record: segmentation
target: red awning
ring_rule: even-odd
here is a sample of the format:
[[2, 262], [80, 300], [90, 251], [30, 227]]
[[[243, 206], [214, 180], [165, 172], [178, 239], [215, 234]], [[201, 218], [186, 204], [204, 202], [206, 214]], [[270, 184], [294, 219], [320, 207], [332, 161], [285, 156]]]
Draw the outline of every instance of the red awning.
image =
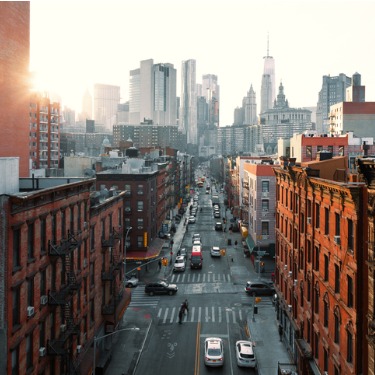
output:
[[154, 240], [153, 240], [149, 247], [148, 247], [146, 251], [127, 251], [126, 256], [126, 260], [129, 261], [142, 261], [149, 260], [155, 258], [159, 256], [163, 245], [165, 240], [158, 238]]

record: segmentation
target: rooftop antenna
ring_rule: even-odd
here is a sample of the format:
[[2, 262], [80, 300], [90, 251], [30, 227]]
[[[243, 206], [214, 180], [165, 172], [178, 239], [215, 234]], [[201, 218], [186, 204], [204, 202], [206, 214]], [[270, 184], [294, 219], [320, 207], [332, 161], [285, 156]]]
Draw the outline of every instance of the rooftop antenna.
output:
[[269, 33], [267, 33], [267, 56], [263, 57], [266, 58], [271, 57], [272, 58], [269, 54]]

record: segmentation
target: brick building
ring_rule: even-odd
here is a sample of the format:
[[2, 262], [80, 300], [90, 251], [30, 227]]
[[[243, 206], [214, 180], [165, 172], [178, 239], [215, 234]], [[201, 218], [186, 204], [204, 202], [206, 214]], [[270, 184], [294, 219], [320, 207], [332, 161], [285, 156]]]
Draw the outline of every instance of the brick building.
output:
[[[119, 321], [129, 300], [129, 295], [123, 287], [124, 234], [123, 225], [123, 211], [124, 193], [119, 192], [111, 197], [102, 197], [97, 201], [92, 193], [96, 179], [79, 180], [69, 183], [65, 180], [43, 179], [36, 181], [34, 189], [25, 189], [26, 181], [20, 181], [20, 188], [23, 192], [0, 195], [0, 203], [3, 214], [0, 218], [0, 246], [1, 272], [4, 276], [0, 292], [4, 303], [0, 316], [1, 333], [0, 342], [4, 355], [0, 357], [0, 372], [4, 374], [50, 374], [75, 373], [90, 374], [93, 361], [92, 345], [94, 336], [99, 336], [112, 331]], [[97, 358], [99, 365], [103, 358], [99, 345]], [[43, 188], [43, 184], [49, 184], [49, 188]]]
[[13, 1], [8, 2], [0, 1], [0, 43], [3, 51], [0, 55], [0, 106], [3, 110], [0, 113], [0, 128], [1, 132], [0, 143], [0, 157], [20, 157], [19, 172], [20, 176], [25, 177], [29, 177], [29, 84], [30, 80], [29, 73], [30, 45], [30, 2], [26, 1], [17, 2]]
[[298, 366], [299, 373], [304, 374], [326, 373], [333, 374], [367, 374], [368, 347], [366, 342], [368, 293], [367, 240], [368, 242], [367, 189], [365, 183], [349, 183], [345, 180], [337, 180], [337, 169], [345, 169], [347, 165], [347, 157], [342, 157], [320, 162], [295, 164], [295, 159], [284, 159], [282, 165], [274, 168], [276, 179], [276, 261], [277, 315], [284, 332], [284, 339]]

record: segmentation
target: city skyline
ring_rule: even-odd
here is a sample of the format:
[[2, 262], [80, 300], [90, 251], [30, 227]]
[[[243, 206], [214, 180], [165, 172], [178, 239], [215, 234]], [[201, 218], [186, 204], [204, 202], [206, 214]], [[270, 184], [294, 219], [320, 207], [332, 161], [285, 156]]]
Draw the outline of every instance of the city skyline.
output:
[[[196, 60], [197, 83], [201, 83], [203, 74], [213, 74], [217, 76], [220, 87], [220, 126], [232, 125], [234, 108], [241, 106], [242, 100], [252, 84], [256, 95], [257, 106], [260, 111], [260, 92], [264, 61], [263, 57], [267, 55], [267, 40], [269, 35], [269, 55], [275, 59], [275, 85], [283, 84], [291, 106], [296, 107], [316, 106], [324, 75], [336, 76], [341, 73], [351, 76], [356, 72], [361, 74], [363, 83], [366, 87], [366, 101], [375, 101], [375, 77], [372, 73], [375, 57], [370, 48], [371, 41], [375, 39], [375, 30], [370, 23], [375, 10], [375, 3], [370, 1], [317, 1], [281, 2], [274, 0], [260, 2], [236, 0], [231, 2], [197, 1], [170, 1], [152, 2], [148, 0], [134, 1], [96, 1], [88, 3], [87, 1], [68, 2], [36, 0], [31, 2], [31, 40], [30, 65], [31, 71], [36, 72], [42, 85], [61, 94], [63, 104], [79, 112], [84, 92], [88, 89], [92, 92], [95, 83], [121, 86], [121, 102], [129, 101], [129, 73], [141, 60], [153, 59], [155, 63], [171, 63], [177, 70], [177, 77], [181, 76], [181, 62], [191, 59]], [[181, 81], [177, 78], [177, 95], [181, 92]]]

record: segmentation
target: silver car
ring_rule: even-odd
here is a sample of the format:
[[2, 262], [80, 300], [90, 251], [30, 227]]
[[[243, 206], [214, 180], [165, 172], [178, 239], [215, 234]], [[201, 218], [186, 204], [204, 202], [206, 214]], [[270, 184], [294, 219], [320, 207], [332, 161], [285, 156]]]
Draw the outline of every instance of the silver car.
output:
[[219, 257], [221, 256], [220, 249], [219, 247], [215, 246], [214, 245], [211, 249], [211, 256], [214, 257]]
[[253, 346], [252, 342], [243, 340], [241, 340], [236, 342], [236, 353], [237, 365], [240, 367], [248, 367], [255, 368], [257, 363], [255, 355], [253, 350]]
[[185, 257], [183, 256], [177, 256], [174, 263], [173, 271], [176, 272], [184, 272], [186, 268], [186, 264]]
[[205, 343], [205, 353], [204, 362], [206, 366], [223, 366], [224, 362], [224, 351], [223, 342], [221, 338], [211, 337], [210, 338], [206, 338]]

